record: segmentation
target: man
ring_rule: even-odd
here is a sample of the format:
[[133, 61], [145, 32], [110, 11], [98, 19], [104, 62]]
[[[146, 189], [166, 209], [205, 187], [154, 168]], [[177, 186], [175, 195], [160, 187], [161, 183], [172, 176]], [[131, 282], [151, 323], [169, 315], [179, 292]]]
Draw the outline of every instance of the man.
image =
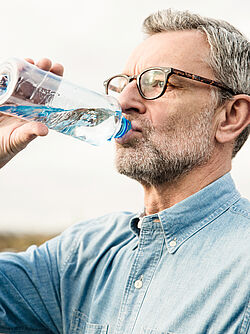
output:
[[[184, 12], [173, 12], [169, 10], [156, 13], [145, 20], [144, 28], [148, 36], [136, 49], [128, 60], [122, 75], [115, 76], [105, 82], [106, 93], [120, 92], [119, 98], [124, 114], [132, 122], [132, 130], [116, 142], [116, 164], [119, 172], [137, 180], [143, 185], [145, 194], [145, 212], [137, 214], [125, 212], [112, 214], [75, 225], [61, 235], [38, 248], [33, 246], [26, 252], [18, 254], [4, 253], [0, 257], [0, 331], [6, 333], [60, 333], [111, 334], [132, 333], [136, 334], [191, 333], [250, 333], [250, 203], [238, 193], [229, 174], [232, 159], [248, 137], [250, 120], [249, 73], [249, 43], [236, 29], [224, 22], [204, 18]], [[2, 116], [2, 165], [23, 148], [37, 135], [45, 135], [48, 129], [42, 124], [26, 122]], [[48, 70], [52, 64], [45, 60], [37, 65]], [[62, 68], [58, 66], [51, 71], [62, 73]]]

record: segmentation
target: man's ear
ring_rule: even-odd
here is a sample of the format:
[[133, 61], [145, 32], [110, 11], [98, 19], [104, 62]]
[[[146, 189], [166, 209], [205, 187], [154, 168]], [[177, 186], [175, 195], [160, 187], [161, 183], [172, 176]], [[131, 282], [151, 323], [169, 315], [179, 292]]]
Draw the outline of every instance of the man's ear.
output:
[[233, 142], [238, 136], [250, 123], [250, 96], [243, 94], [237, 95], [232, 99], [230, 100], [222, 107], [218, 116], [218, 124], [216, 132], [216, 138], [219, 143], [223, 144]]

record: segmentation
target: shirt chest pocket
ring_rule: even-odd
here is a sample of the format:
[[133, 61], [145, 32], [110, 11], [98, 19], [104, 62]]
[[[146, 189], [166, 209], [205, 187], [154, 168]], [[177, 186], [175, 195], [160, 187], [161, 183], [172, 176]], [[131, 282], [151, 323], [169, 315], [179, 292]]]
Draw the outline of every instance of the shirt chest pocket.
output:
[[102, 325], [88, 322], [87, 317], [84, 313], [78, 311], [74, 311], [73, 316], [70, 327], [70, 334], [108, 334], [108, 325]]

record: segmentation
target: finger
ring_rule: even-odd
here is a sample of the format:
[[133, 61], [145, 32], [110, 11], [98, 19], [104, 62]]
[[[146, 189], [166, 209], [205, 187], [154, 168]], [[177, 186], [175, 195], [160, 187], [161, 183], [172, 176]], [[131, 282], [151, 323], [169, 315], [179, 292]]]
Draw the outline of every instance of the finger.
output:
[[11, 150], [14, 155], [21, 151], [23, 149], [33, 140], [38, 136], [44, 136], [48, 133], [48, 129], [44, 124], [36, 122], [28, 122], [17, 128], [12, 132], [10, 140], [11, 144]]
[[50, 70], [51, 72], [60, 76], [63, 76], [64, 70], [64, 69], [63, 65], [57, 63], [55, 64], [54, 64]]
[[18, 142], [22, 145], [21, 146], [25, 147], [27, 144], [38, 136], [46, 136], [48, 133], [48, 129], [46, 125], [42, 123], [36, 122], [32, 121], [34, 122], [28, 122], [19, 127], [15, 130], [15, 134], [16, 138], [19, 138]]
[[33, 59], [29, 58], [25, 58], [26, 61], [34, 65], [35, 63]]
[[40, 59], [36, 64], [37, 67], [43, 70], [48, 71], [51, 69], [52, 65], [52, 64], [51, 60], [47, 58], [42, 58], [44, 59]]
[[46, 136], [48, 133], [48, 129], [46, 125], [40, 122], [32, 121], [28, 122], [27, 122], [23, 127], [22, 131], [26, 134], [30, 134], [36, 136]]

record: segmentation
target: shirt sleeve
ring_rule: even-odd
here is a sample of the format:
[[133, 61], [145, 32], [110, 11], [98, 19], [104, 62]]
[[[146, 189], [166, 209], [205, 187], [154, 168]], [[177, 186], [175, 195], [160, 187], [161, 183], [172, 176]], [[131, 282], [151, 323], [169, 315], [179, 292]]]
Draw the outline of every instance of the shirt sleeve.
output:
[[9, 333], [23, 333], [26, 331], [30, 333], [61, 333], [61, 318], [59, 284], [60, 280], [57, 259], [57, 246], [59, 238], [58, 237], [51, 240], [40, 247], [32, 246], [25, 252], [17, 253], [0, 253], [0, 332]]

